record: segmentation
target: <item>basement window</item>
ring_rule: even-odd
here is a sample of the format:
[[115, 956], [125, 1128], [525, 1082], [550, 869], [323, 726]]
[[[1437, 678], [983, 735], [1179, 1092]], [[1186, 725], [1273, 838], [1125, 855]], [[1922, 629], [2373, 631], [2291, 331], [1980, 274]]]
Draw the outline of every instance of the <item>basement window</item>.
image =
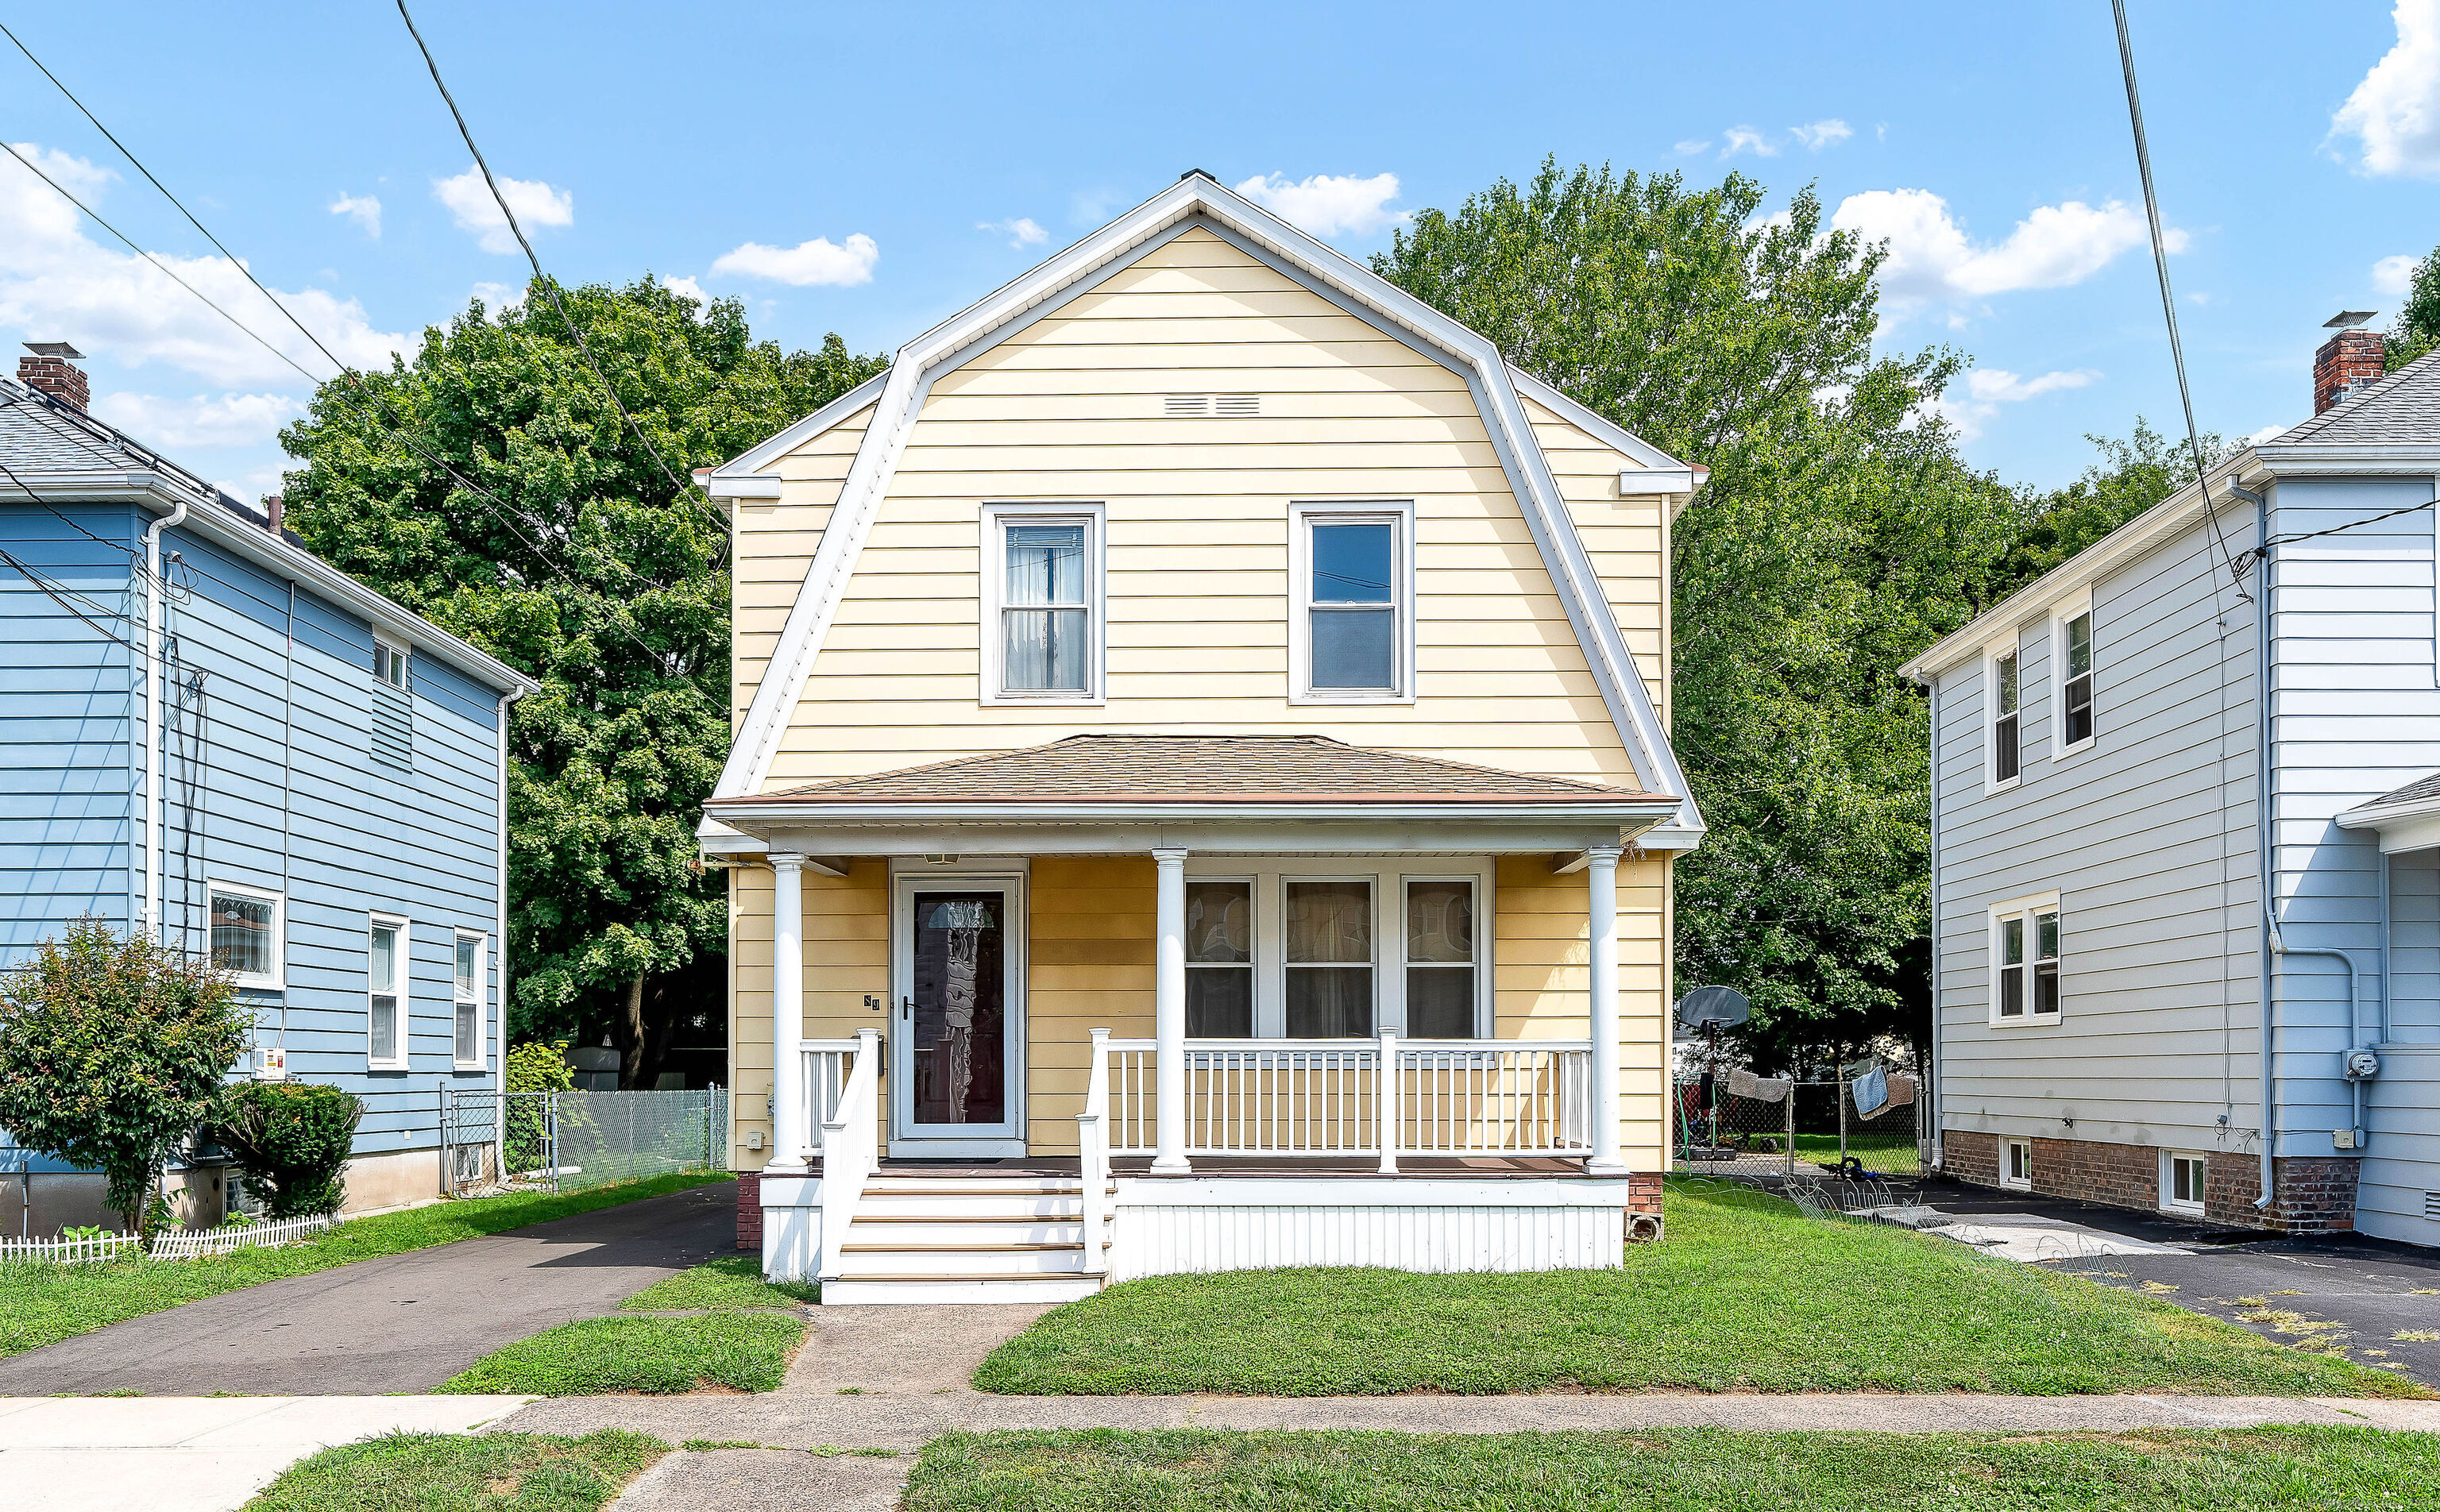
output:
[[2201, 1153], [2171, 1150], [2162, 1153], [2161, 1206], [2164, 1212], [2201, 1217], [2205, 1207], [2205, 1158]]
[[2032, 1166], [2031, 1141], [2022, 1139], [2002, 1140], [2000, 1184], [2010, 1189], [2028, 1190], [2032, 1187]]

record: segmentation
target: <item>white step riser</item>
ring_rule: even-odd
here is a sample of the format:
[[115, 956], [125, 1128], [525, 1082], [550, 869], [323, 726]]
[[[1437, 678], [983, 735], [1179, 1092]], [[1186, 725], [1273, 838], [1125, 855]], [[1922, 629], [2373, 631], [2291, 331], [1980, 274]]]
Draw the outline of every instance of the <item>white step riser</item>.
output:
[[1023, 1274], [1078, 1274], [1083, 1271], [1084, 1251], [1064, 1249], [1048, 1251], [1018, 1250], [844, 1252], [839, 1260], [843, 1272], [851, 1275], [937, 1276]]
[[1060, 1243], [1081, 1242], [1083, 1225], [1073, 1220], [1024, 1218], [978, 1222], [924, 1220], [871, 1222], [861, 1209], [849, 1229], [848, 1243], [936, 1246]]
[[822, 1298], [824, 1305], [1055, 1304], [1082, 1300], [1101, 1290], [1101, 1277], [1047, 1277], [1037, 1280], [1010, 1281], [870, 1282], [835, 1280], [824, 1284]]
[[929, 1193], [895, 1190], [864, 1194], [856, 1198], [855, 1216], [1035, 1218], [1076, 1219], [1082, 1216], [1082, 1196], [1073, 1195], [1014, 1193], [1003, 1195]]

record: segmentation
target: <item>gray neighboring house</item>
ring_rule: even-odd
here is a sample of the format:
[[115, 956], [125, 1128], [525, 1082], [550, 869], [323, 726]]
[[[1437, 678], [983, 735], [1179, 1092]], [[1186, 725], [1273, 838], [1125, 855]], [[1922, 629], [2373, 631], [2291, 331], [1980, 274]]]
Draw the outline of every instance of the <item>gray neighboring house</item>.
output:
[[2044, 576], [1907, 665], [1931, 691], [1936, 1160], [1962, 1180], [2288, 1232], [2346, 1231], [2440, 1244], [2440, 660], [2435, 615], [2435, 482], [2440, 482], [2440, 354], [2381, 376], [2381, 337], [2354, 315], [2316, 356], [2314, 418], [2214, 468], [2205, 492], [2191, 486]]

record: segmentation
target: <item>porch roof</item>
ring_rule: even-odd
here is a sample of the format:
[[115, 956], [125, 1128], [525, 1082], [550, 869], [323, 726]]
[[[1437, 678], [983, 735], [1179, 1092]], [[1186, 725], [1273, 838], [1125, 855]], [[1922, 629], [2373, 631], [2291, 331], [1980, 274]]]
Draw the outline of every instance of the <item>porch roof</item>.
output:
[[1065, 831], [1057, 849], [1136, 850], [1148, 844], [1273, 847], [1283, 828], [1303, 831], [1302, 845], [1531, 850], [1620, 844], [1623, 833], [1641, 833], [1678, 811], [1678, 796], [1360, 747], [1318, 735], [1205, 736], [1092, 734], [1038, 746], [706, 803], [704, 837], [709, 848], [721, 834], [755, 836], [773, 845], [834, 853], [868, 850], [880, 829], [921, 828], [879, 851], [1018, 848], [1051, 828]]

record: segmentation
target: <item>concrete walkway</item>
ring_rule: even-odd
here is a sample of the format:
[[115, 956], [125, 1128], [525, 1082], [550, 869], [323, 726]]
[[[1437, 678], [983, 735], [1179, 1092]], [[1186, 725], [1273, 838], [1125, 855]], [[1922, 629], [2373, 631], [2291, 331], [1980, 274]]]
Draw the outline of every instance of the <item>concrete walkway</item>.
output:
[[131, 1391], [152, 1396], [210, 1394], [340, 1396], [430, 1391], [493, 1350], [571, 1319], [612, 1313], [619, 1301], [666, 1275], [734, 1251], [734, 1185], [723, 1183], [622, 1204], [497, 1235], [348, 1265], [198, 1300], [0, 1361], [0, 1397]]
[[154, 1399], [43, 1399], [0, 1401], [0, 1502], [14, 1512], [234, 1512], [293, 1463], [322, 1449], [393, 1432], [465, 1433], [486, 1427], [529, 1399], [522, 1396], [372, 1397], [318, 1396]]

